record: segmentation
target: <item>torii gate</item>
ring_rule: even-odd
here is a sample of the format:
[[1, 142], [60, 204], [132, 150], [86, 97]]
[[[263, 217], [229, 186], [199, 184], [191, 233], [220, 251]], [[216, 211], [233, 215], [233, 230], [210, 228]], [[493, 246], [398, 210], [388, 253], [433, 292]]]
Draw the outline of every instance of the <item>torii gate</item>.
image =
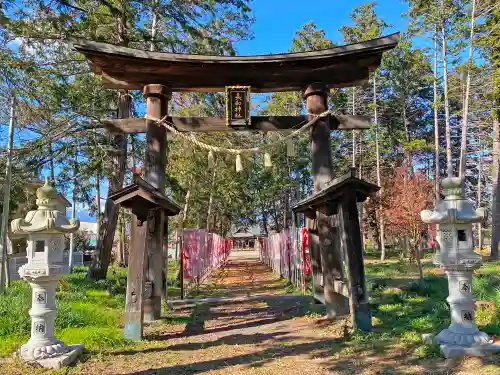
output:
[[[218, 56], [181, 54], [145, 51], [98, 42], [80, 41], [74, 43], [74, 47], [89, 59], [94, 72], [102, 76], [106, 87], [130, 90], [143, 90], [146, 101], [148, 118], [160, 119], [167, 115], [168, 103], [172, 92], [223, 92], [227, 86], [245, 85], [251, 87], [251, 91], [257, 93], [292, 91], [303, 91], [308, 116], [252, 116], [249, 125], [242, 130], [285, 131], [306, 120], [311, 120], [328, 110], [327, 96], [331, 88], [350, 87], [362, 84], [368, 80], [370, 71], [379, 67], [383, 52], [394, 49], [400, 37], [397, 33], [372, 40], [318, 51], [258, 56]], [[371, 125], [369, 117], [348, 115], [330, 115], [317, 119], [310, 131], [313, 185], [315, 193], [325, 188], [334, 175], [330, 136], [332, 130], [368, 129]], [[165, 187], [166, 147], [167, 142], [166, 129], [153, 120], [142, 118], [127, 118], [101, 121], [111, 133], [146, 133], [147, 145], [145, 171], [145, 180], [163, 196]], [[324, 234], [328, 232], [323, 229], [319, 234], [311, 233], [310, 250], [315, 291], [321, 282], [321, 274], [325, 281], [336, 279], [332, 275], [341, 273], [335, 260], [341, 255], [327, 256], [338, 251]], [[191, 132], [239, 131], [227, 126], [226, 118], [169, 117], [168, 121], [180, 131]], [[155, 241], [146, 241], [147, 253], [151, 258], [149, 273], [153, 283], [151, 319], [158, 319], [161, 309], [161, 267], [153, 261], [162, 253], [162, 239]], [[324, 282], [324, 295], [329, 317], [345, 312], [345, 297], [335, 292], [335, 284]], [[161, 225], [157, 222], [151, 225]]]

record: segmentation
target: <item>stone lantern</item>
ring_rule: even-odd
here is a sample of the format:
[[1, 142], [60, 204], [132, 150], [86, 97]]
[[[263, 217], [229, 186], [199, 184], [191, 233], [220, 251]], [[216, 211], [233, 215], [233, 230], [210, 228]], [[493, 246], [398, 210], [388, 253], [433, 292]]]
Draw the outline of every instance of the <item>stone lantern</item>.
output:
[[486, 213], [483, 208], [475, 209], [472, 202], [462, 197], [462, 189], [463, 179], [455, 177], [444, 178], [441, 184], [444, 197], [433, 211], [425, 210], [421, 212], [421, 218], [425, 224], [438, 224], [437, 237], [439, 248], [434, 258], [434, 263], [444, 268], [448, 278], [449, 295], [447, 299], [451, 312], [451, 323], [449, 327], [441, 331], [435, 338], [435, 343], [440, 345], [445, 357], [450, 358], [466, 355], [482, 356], [486, 350], [496, 350], [500, 348], [496, 346], [486, 333], [480, 331], [476, 326], [474, 313], [475, 301], [472, 294], [472, 277], [473, 271], [481, 266], [482, 261], [480, 256], [474, 252], [472, 225], [486, 220]]
[[57, 312], [55, 299], [57, 284], [65, 269], [63, 260], [64, 240], [64, 234], [77, 232], [80, 222], [66, 219], [65, 213], [56, 210], [58, 194], [56, 189], [46, 180], [45, 184], [36, 191], [38, 209], [30, 212], [23, 218], [12, 220], [11, 227], [13, 233], [27, 236], [28, 240], [27, 256], [28, 262], [19, 269], [19, 275], [30, 283], [32, 288], [32, 307], [29, 313], [32, 319], [31, 328], [31, 336], [28, 342], [21, 347], [20, 353], [23, 360], [39, 362], [43, 367], [59, 368], [65, 366], [75, 359], [83, 349], [83, 345], [68, 346], [54, 337], [54, 324]]

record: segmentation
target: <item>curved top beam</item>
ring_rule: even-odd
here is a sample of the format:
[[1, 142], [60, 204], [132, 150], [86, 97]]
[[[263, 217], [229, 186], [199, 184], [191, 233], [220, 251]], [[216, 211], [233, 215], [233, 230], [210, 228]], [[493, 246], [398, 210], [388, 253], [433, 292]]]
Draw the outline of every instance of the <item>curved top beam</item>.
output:
[[395, 47], [399, 39], [399, 32], [373, 40], [316, 51], [253, 56], [225, 56], [184, 54], [146, 51], [97, 42], [82, 40], [73, 41], [73, 47], [90, 60], [94, 72], [103, 76], [106, 86], [116, 88], [141, 89], [148, 84], [162, 84], [168, 86], [174, 91], [223, 91], [226, 85], [250, 85], [253, 92], [286, 91], [302, 90], [308, 85], [315, 82], [322, 82], [331, 87], [353, 86], [367, 80], [370, 70], [378, 67], [383, 53]]

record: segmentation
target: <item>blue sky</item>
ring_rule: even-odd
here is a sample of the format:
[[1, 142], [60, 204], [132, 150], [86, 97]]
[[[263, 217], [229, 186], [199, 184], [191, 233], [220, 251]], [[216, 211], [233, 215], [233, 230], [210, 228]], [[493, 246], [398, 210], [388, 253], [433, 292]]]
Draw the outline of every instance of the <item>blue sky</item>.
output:
[[[341, 26], [352, 23], [349, 16], [353, 9], [367, 2], [366, 1], [352, 0], [318, 0], [311, 2], [300, 0], [253, 0], [252, 7], [255, 18], [255, 23], [253, 27], [254, 36], [252, 40], [240, 42], [235, 46], [239, 55], [251, 55], [288, 52], [294, 33], [310, 20], [316, 23], [317, 27], [325, 30], [327, 37], [337, 43], [341, 44], [343, 38], [338, 30]], [[377, 15], [393, 27], [387, 30], [387, 34], [405, 30], [407, 26], [407, 20], [401, 15], [408, 9], [407, 4], [399, 0], [379, 0], [375, 8]]]
[[[361, 0], [317, 0], [314, 6], [309, 7], [307, 2], [302, 0], [253, 0], [251, 6], [254, 14], [255, 20], [252, 30], [254, 35], [253, 39], [238, 42], [235, 46], [238, 55], [262, 55], [276, 53], [286, 53], [290, 47], [292, 39], [296, 31], [300, 30], [302, 26], [311, 21], [315, 23], [318, 29], [324, 29], [327, 38], [340, 45], [344, 44], [339, 28], [345, 25], [352, 25], [350, 15], [353, 9], [368, 2]], [[392, 26], [385, 31], [385, 35], [406, 30], [408, 22], [402, 14], [408, 10], [407, 4], [400, 0], [380, 0], [376, 2], [375, 10], [379, 18], [383, 19], [386, 23]], [[258, 109], [264, 104], [267, 96], [260, 94], [252, 94], [252, 102]]]

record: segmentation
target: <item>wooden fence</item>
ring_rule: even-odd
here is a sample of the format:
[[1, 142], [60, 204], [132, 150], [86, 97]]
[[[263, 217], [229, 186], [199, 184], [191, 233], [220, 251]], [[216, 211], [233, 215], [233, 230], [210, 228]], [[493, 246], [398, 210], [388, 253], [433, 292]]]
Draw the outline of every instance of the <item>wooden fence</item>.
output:
[[310, 272], [310, 263], [307, 243], [308, 239], [306, 227], [297, 229], [288, 229], [278, 233], [272, 234], [265, 238], [260, 238], [260, 257], [261, 261], [272, 269], [274, 273], [284, 278], [301, 290], [305, 291], [307, 287], [307, 277]]
[[184, 286], [184, 290], [188, 291], [194, 287], [199, 286], [205, 279], [211, 275], [213, 271], [223, 266], [226, 262], [232, 247], [232, 241], [226, 239], [213, 233], [207, 233], [206, 231], [197, 229], [187, 229], [183, 231], [182, 248], [183, 280]]

